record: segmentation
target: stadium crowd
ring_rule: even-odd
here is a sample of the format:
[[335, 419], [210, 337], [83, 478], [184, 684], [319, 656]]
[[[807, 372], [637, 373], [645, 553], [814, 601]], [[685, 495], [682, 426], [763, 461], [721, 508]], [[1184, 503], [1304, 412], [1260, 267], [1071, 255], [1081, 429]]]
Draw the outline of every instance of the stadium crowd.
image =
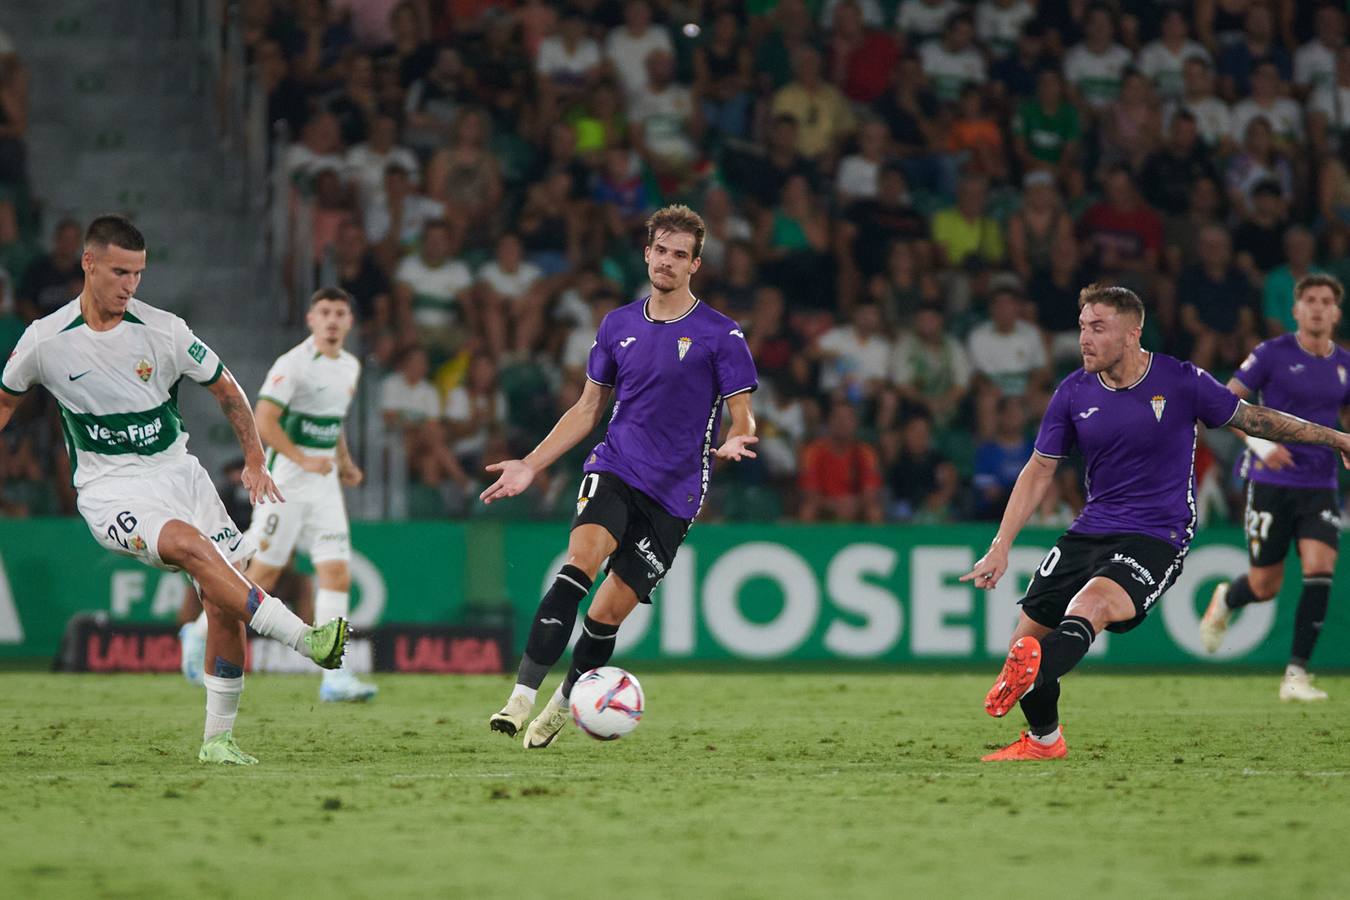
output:
[[[337, 282], [357, 298], [360, 346], [386, 425], [405, 434], [415, 517], [470, 513], [482, 463], [525, 452], [579, 394], [595, 329], [604, 313], [644, 293], [644, 218], [663, 203], [688, 202], [709, 225], [694, 293], [740, 322], [759, 367], [760, 459], [719, 474], [706, 514], [735, 518], [931, 521], [999, 516], [1057, 378], [1077, 366], [1077, 290], [1095, 280], [1131, 286], [1148, 304], [1144, 346], [1191, 359], [1224, 379], [1261, 338], [1292, 329], [1292, 283], [1312, 270], [1350, 277], [1350, 50], [1342, 5], [1254, 0], [1039, 0], [627, 0], [245, 0], [241, 6], [248, 61], [268, 96], [268, 116], [292, 137], [273, 162], [288, 174], [292, 215], [310, 220], [302, 253], [322, 283]], [[15, 276], [7, 322], [30, 320], [78, 263], [78, 223], [56, 223], [50, 249]], [[3, 511], [47, 511], [21, 496], [27, 473], [56, 471], [56, 443], [21, 429], [5, 440]], [[1213, 434], [1200, 451], [1201, 494], [1235, 516], [1234, 442]], [[579, 459], [561, 461], [546, 489], [510, 510], [515, 515], [567, 514]], [[0, 69], [0, 246], [20, 242], [5, 226], [6, 136], [13, 132], [15, 80]], [[1062, 526], [1082, 502], [1078, 476], [1067, 466], [1037, 520]]]

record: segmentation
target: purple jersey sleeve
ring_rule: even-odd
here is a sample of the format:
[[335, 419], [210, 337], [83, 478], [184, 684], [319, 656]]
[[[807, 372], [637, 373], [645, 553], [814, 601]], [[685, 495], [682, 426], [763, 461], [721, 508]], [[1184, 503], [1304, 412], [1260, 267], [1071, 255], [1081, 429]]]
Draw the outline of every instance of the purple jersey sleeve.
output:
[[739, 327], [733, 327], [719, 342], [716, 350], [715, 363], [719, 394], [724, 398], [741, 393], [755, 390], [758, 385], [755, 365], [744, 336]]
[[1219, 428], [1227, 425], [1236, 413], [1240, 399], [1229, 391], [1205, 370], [1186, 362], [1182, 364], [1183, 374], [1194, 373], [1195, 405], [1195, 418], [1210, 428]]
[[1273, 354], [1269, 349], [1263, 346], [1259, 346], [1250, 353], [1233, 376], [1245, 386], [1253, 394], [1260, 392], [1265, 386], [1270, 376], [1270, 359]]
[[589, 355], [587, 366], [587, 376], [591, 381], [606, 387], [614, 387], [617, 373], [617, 366], [608, 337], [609, 314], [601, 323]]
[[1048, 405], [1040, 426], [1034, 445], [1035, 451], [1043, 456], [1054, 458], [1063, 458], [1068, 456], [1076, 444], [1076, 436], [1070, 411], [1070, 391], [1068, 379], [1057, 388]]

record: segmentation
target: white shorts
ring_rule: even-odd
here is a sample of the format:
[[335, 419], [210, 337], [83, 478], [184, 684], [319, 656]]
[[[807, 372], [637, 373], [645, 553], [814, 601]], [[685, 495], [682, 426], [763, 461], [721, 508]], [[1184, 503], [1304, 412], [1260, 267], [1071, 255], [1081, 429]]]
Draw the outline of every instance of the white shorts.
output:
[[312, 562], [348, 561], [350, 557], [349, 525], [342, 492], [335, 477], [316, 484], [279, 486], [286, 502], [255, 505], [248, 537], [257, 550], [256, 559], [262, 564], [279, 568], [286, 566], [295, 550], [307, 554]]
[[209, 538], [232, 565], [240, 565], [248, 560], [255, 548], [245, 535], [240, 533], [228, 514], [209, 476], [195, 457], [189, 454], [143, 474], [106, 476], [93, 481], [78, 492], [77, 508], [96, 540], [104, 547], [116, 553], [132, 557], [156, 568], [172, 571], [179, 569], [160, 558], [158, 543], [162, 528], [172, 520], [184, 521]]

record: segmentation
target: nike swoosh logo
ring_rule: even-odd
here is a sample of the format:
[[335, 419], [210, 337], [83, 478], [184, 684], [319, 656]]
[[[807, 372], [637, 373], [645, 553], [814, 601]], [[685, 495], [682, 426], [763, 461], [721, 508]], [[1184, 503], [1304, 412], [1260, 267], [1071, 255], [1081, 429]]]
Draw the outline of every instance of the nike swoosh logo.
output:
[[235, 543], [228, 548], [229, 552], [234, 552], [242, 543], [242, 537], [240, 537]]
[[91, 372], [93, 370], [87, 370], [78, 375], [68, 374], [68, 379], [72, 382], [78, 380]]

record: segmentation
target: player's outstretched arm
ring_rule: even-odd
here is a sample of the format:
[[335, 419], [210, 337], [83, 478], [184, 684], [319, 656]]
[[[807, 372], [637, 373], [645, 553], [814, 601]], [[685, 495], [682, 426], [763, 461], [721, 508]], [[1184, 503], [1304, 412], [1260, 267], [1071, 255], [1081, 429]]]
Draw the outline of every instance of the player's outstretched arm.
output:
[[497, 480], [480, 494], [480, 498], [485, 504], [517, 495], [527, 489], [536, 474], [549, 466], [588, 435], [600, 421], [612, 395], [612, 389], [588, 380], [578, 401], [564, 413], [550, 432], [531, 453], [522, 460], [507, 460], [485, 466], [487, 471], [500, 473]]
[[[1267, 468], [1275, 472], [1293, 463], [1293, 459], [1288, 449], [1280, 444], [1247, 434], [1230, 425], [1229, 430], [1240, 437]], [[1241, 381], [1235, 377], [1230, 379], [1226, 386], [1229, 391], [1244, 401], [1249, 399], [1251, 392]]]
[[1350, 469], [1350, 435], [1273, 409], [1240, 401], [1232, 419], [1229, 424], [1251, 436], [1279, 442], [1322, 445], [1335, 449], [1341, 456], [1346, 467]]
[[714, 452], [717, 458], [739, 461], [743, 458], [755, 458], [757, 453], [747, 448], [759, 440], [755, 435], [756, 425], [751, 404], [751, 392], [747, 391], [729, 397], [727, 403], [732, 419], [726, 441]]
[[977, 588], [990, 589], [995, 587], [1008, 567], [1008, 550], [1034, 510], [1040, 505], [1052, 481], [1058, 465], [1058, 460], [1034, 452], [1023, 468], [1010, 495], [999, 529], [988, 551], [975, 565], [971, 571], [959, 579], [963, 582], [974, 581]]
[[216, 399], [234, 431], [244, 453], [245, 463], [242, 480], [250, 495], [251, 502], [256, 504], [260, 500], [271, 500], [279, 503], [284, 500], [265, 467], [263, 450], [247, 396], [227, 368], [208, 388]]

